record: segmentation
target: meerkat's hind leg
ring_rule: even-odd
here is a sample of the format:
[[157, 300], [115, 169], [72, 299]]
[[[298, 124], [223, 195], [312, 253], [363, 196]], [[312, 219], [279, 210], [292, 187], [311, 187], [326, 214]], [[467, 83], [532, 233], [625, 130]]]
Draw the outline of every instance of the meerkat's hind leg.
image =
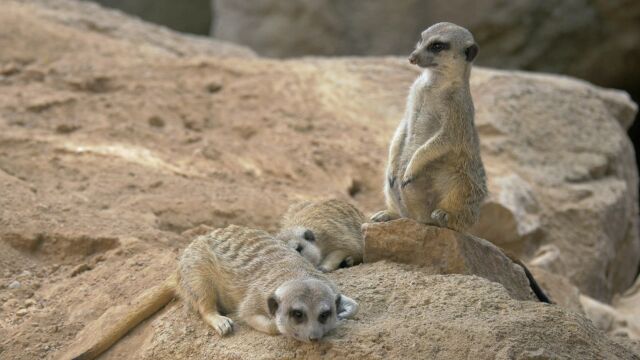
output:
[[386, 222], [401, 218], [396, 201], [394, 197], [393, 189], [390, 185], [392, 184], [386, 184], [384, 188], [385, 201], [386, 209], [379, 211], [370, 217], [371, 222]]
[[447, 194], [438, 205], [438, 209], [434, 210], [431, 216], [433, 220], [446, 218], [446, 223], [439, 225], [457, 231], [462, 232], [469, 228], [478, 218], [482, 196], [480, 192], [474, 192], [475, 188], [471, 182], [465, 179], [461, 179], [449, 190]]
[[438, 208], [432, 212], [430, 216], [431, 218], [435, 223], [437, 225], [441, 227], [448, 227], [449, 219], [449, 215], [445, 210]]

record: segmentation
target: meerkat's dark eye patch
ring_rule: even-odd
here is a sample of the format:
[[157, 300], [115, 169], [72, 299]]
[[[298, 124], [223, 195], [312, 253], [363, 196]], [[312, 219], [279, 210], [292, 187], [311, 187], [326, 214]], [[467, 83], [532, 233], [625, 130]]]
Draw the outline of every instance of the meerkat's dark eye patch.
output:
[[315, 241], [315, 237], [314, 233], [310, 230], [307, 229], [304, 233], [303, 236], [304, 239], [311, 242]]
[[434, 53], [438, 53], [442, 51], [447, 50], [450, 48], [450, 44], [448, 43], [443, 42], [439, 41], [435, 41], [428, 45], [427, 50]]
[[306, 316], [304, 312], [301, 310], [296, 309], [292, 309], [291, 311], [290, 309], [289, 315], [295, 322], [300, 323], [304, 322], [306, 320]]
[[321, 313], [318, 318], [318, 321], [323, 324], [326, 323], [327, 319], [331, 316], [332, 313], [331, 310], [328, 310]]

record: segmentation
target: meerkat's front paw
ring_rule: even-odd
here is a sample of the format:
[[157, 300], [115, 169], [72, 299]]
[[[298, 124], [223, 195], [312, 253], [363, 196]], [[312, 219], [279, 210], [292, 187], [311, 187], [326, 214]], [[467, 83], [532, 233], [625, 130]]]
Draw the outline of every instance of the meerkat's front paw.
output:
[[400, 188], [404, 189], [406, 186], [413, 182], [413, 177], [404, 177], [401, 184], [400, 183]]
[[232, 332], [233, 328], [233, 322], [230, 318], [217, 314], [211, 314], [206, 316], [206, 322], [217, 331], [219, 335], [224, 336]]
[[449, 218], [449, 214], [445, 211], [441, 209], [437, 209], [433, 211], [431, 215], [431, 219], [435, 221], [438, 226], [442, 227], [446, 227], [448, 226]]
[[349, 256], [348, 256], [339, 264], [339, 268], [344, 268], [351, 267], [355, 264], [354, 263], [353, 257]]
[[373, 222], [385, 222], [393, 220], [394, 217], [387, 210], [383, 210], [378, 212], [371, 216], [370, 220]]

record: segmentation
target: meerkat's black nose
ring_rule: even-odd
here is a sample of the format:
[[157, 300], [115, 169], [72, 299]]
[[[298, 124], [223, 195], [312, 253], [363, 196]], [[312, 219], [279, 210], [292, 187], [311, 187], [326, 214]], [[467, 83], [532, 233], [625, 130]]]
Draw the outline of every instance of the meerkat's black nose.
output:
[[301, 252], [302, 252], [304, 248], [303, 246], [299, 244], [296, 248], [296, 251], [300, 253]]
[[412, 64], [416, 64], [417, 62], [417, 56], [415, 55], [411, 55], [409, 58], [409, 62]]

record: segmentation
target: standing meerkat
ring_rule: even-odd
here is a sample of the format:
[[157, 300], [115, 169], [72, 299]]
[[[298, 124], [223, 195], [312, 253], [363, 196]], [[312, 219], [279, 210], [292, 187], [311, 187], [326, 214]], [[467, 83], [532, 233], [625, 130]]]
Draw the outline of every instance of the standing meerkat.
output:
[[480, 154], [478, 135], [474, 125], [474, 107], [470, 90], [469, 81], [472, 64], [479, 50], [471, 33], [466, 29], [451, 23], [437, 23], [421, 33], [421, 39], [410, 56], [409, 61], [425, 69], [410, 88], [405, 114], [394, 134], [390, 147], [384, 189], [387, 209], [374, 214], [370, 220], [377, 222], [387, 221], [402, 217], [410, 218], [423, 223], [464, 231], [477, 221], [480, 206], [486, 195], [486, 177]]
[[134, 327], [166, 305], [176, 294], [192, 308], [198, 311], [205, 322], [223, 336], [233, 330], [233, 321], [220, 313], [236, 313], [237, 317], [258, 331], [270, 334], [282, 334], [304, 342], [319, 340], [329, 331], [336, 327], [339, 320], [352, 317], [357, 313], [358, 305], [353, 299], [339, 293], [335, 285], [322, 273], [280, 241], [265, 232], [232, 225], [197, 238], [186, 248], [179, 261], [177, 271], [163, 284], [151, 289], [136, 300], [127, 316], [114, 322], [93, 337], [90, 344], [84, 346], [85, 351], [74, 359], [93, 359], [106, 350]]
[[355, 207], [349, 203], [335, 199], [314, 202], [308, 201], [298, 203], [289, 207], [281, 222], [281, 231], [275, 236], [285, 242], [322, 271], [327, 272], [335, 270], [340, 267], [352, 266], [362, 262], [364, 243], [360, 226], [366, 221], [364, 215]]

